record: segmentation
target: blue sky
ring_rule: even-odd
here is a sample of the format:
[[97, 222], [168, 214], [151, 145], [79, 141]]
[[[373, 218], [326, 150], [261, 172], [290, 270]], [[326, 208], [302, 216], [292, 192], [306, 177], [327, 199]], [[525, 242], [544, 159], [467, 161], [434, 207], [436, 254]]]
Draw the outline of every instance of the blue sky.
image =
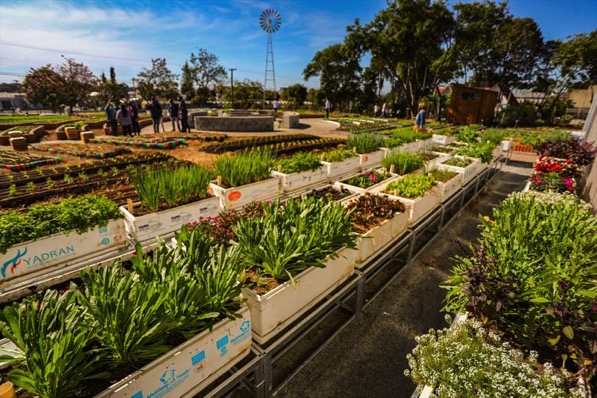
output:
[[[234, 79], [264, 80], [267, 36], [258, 25], [259, 14], [267, 8], [275, 8], [282, 15], [282, 27], [273, 37], [273, 43], [277, 88], [301, 82], [309, 87], [318, 87], [316, 78], [304, 83], [302, 72], [317, 51], [343, 40], [346, 26], [352, 24], [357, 17], [367, 24], [386, 4], [386, 0], [119, 0], [0, 0], [0, 82], [19, 80], [32, 67], [62, 63], [61, 53], [89, 66], [94, 73], [108, 72], [111, 65], [115, 67], [118, 80], [130, 83], [141, 69], [151, 67], [151, 58], [164, 57], [173, 73], [180, 73], [180, 66], [200, 47], [219, 57], [220, 64], [226, 68], [236, 68]], [[597, 29], [597, 0], [510, 0], [511, 13], [519, 17], [531, 17], [537, 21], [546, 39], [560, 38]]]

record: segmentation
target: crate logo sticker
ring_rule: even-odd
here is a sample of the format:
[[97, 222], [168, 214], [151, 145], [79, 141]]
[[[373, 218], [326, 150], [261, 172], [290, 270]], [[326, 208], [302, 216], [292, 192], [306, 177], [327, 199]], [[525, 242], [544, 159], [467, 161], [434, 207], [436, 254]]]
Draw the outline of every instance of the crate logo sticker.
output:
[[251, 324], [250, 320], [246, 319], [241, 323], [241, 324], [239, 328], [240, 329], [240, 333], [236, 336], [232, 338], [232, 343], [234, 344], [239, 343], [245, 340], [250, 337], [251, 325]]
[[217, 340], [216, 345], [217, 349], [220, 350], [220, 356], [223, 356], [227, 354], [227, 346], [229, 343], [229, 336], [227, 335]]
[[26, 247], [24, 251], [22, 254], [20, 248], [18, 251], [16, 255], [11, 259], [10, 259], [3, 264], [1, 269], [0, 270], [2, 277], [6, 277], [6, 271], [9, 266], [10, 266], [10, 270], [11, 274], [14, 274], [16, 267], [20, 265], [21, 263], [21, 258], [27, 254], [27, 249]]
[[198, 373], [203, 367], [206, 356], [205, 350], [201, 350], [201, 351], [191, 357], [191, 361], [194, 368], [194, 371]]
[[170, 217], [171, 223], [173, 224], [177, 224], [186, 222], [192, 219], [192, 214], [187, 212], [182, 212], [178, 214]]
[[179, 386], [188, 378], [190, 373], [189, 368], [178, 374], [177, 374], [175, 368], [170, 370], [166, 370], [159, 379], [162, 384], [160, 387], [144, 396], [143, 391], [138, 391], [129, 397], [132, 398], [162, 398], [168, 396], [171, 391], [175, 390]]
[[152, 221], [154, 220], [150, 221], [146, 224], [140, 225], [138, 227], [139, 232], [153, 231], [158, 230], [162, 227], [162, 223], [158, 221]]

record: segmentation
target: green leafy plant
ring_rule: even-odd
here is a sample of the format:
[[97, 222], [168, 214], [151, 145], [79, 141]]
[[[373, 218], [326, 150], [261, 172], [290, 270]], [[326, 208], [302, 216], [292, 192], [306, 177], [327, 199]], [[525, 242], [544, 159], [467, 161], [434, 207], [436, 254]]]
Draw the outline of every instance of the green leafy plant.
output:
[[140, 197], [141, 203], [153, 212], [158, 212], [163, 201], [168, 208], [189, 203], [195, 200], [199, 200], [208, 196], [207, 189], [209, 185], [210, 179], [209, 173], [204, 168], [192, 165], [185, 165], [174, 168], [169, 168], [162, 164], [157, 166], [139, 168], [130, 174], [132, 183]]
[[315, 198], [308, 198], [301, 200], [291, 199], [283, 204], [279, 200], [263, 206], [264, 216], [240, 222], [233, 229], [237, 239], [242, 263], [248, 268], [253, 268], [263, 275], [271, 277], [280, 282], [290, 280], [294, 283], [294, 276], [310, 267], [324, 267], [326, 259], [337, 256], [336, 251], [343, 247], [355, 247], [356, 235], [352, 233], [353, 229], [348, 215], [340, 203], [319, 201]]
[[357, 153], [363, 154], [373, 152], [378, 150], [385, 145], [386, 138], [375, 134], [350, 134], [347, 141], [347, 147], [352, 148], [356, 148]]
[[432, 188], [435, 183], [435, 179], [431, 176], [425, 175], [408, 175], [393, 182], [392, 182], [386, 187], [385, 192], [393, 195], [400, 196], [411, 199], [414, 199], [425, 194], [429, 190]]
[[480, 322], [469, 320], [456, 325], [452, 328], [438, 331], [430, 330], [428, 334], [416, 337], [417, 345], [407, 357], [410, 369], [405, 371], [405, 375], [415, 382], [429, 386], [434, 389], [431, 397], [477, 397], [480, 391], [485, 397], [551, 397], [555, 398], [576, 397], [580, 398], [586, 396], [581, 388], [567, 389], [566, 378], [571, 375], [565, 371], [558, 371], [549, 363], [544, 363], [540, 372], [536, 352], [526, 357], [521, 350], [512, 348], [507, 342], [503, 342], [497, 334], [485, 331]]
[[17, 193], [17, 188], [15, 184], [11, 184], [9, 187], [8, 191], [8, 195], [11, 196], [15, 196]]
[[338, 162], [343, 161], [349, 158], [357, 156], [352, 150], [345, 148], [339, 148], [331, 151], [325, 152], [322, 155], [322, 160], [329, 162]]
[[396, 151], [392, 152], [382, 159], [382, 166], [387, 169], [391, 170], [393, 168], [394, 172], [401, 175], [405, 175], [414, 171], [422, 167], [425, 163], [425, 159], [422, 154], [418, 153]]
[[73, 231], [81, 234], [97, 226], [101, 227], [107, 225], [109, 220], [123, 217], [118, 208], [117, 204], [101, 196], [85, 195], [77, 198], [66, 199], [57, 204], [38, 204], [31, 206], [27, 212], [11, 211], [0, 215], [0, 253], [5, 253], [7, 249], [14, 245], [58, 233]]
[[455, 150], [454, 154], [468, 157], [473, 158], [479, 158], [484, 163], [488, 164], [492, 162], [493, 156], [492, 152], [495, 147], [495, 144], [488, 142], [479, 142], [470, 145], [461, 147]]
[[271, 167], [273, 158], [269, 152], [263, 151], [246, 151], [229, 156], [223, 156], [217, 159], [213, 165], [213, 175], [221, 177], [223, 186], [226, 188], [236, 187], [264, 180], [270, 177]]
[[73, 397], [77, 388], [86, 380], [101, 378], [105, 378], [109, 375], [98, 371], [104, 356], [101, 350], [93, 349], [91, 342], [98, 325], [86, 326], [83, 321], [86, 312], [77, 304], [78, 293], [75, 287], [61, 295], [56, 290], [47, 290], [41, 299], [29, 298], [4, 308], [0, 316], [0, 332], [14, 343], [24, 354], [24, 359], [21, 365], [11, 370], [8, 375], [9, 380], [19, 387], [44, 398]]
[[368, 188], [385, 180], [391, 176], [389, 173], [381, 171], [373, 170], [363, 171], [358, 175], [350, 178], [341, 182], [364, 189]]
[[405, 207], [403, 203], [383, 195], [374, 195], [367, 192], [365, 195], [361, 195], [347, 205], [346, 208], [350, 215], [350, 219], [355, 229], [361, 233], [365, 233], [372, 229], [386, 220], [392, 219], [397, 214], [405, 212]]
[[595, 329], [597, 296], [595, 281], [597, 277], [597, 219], [591, 212], [590, 207], [571, 194], [531, 192], [513, 194], [493, 211], [494, 220], [487, 218], [482, 219], [480, 244], [483, 250], [474, 251], [471, 257], [459, 257], [451, 277], [445, 286], [448, 291], [446, 309], [452, 312], [468, 311], [486, 322], [490, 322], [499, 329], [507, 332], [517, 344], [543, 351], [551, 350], [554, 359], [572, 359], [581, 370], [586, 364], [585, 359], [592, 360], [597, 352], [597, 327]]
[[167, 332], [173, 328], [173, 324], [165, 315], [164, 302], [166, 298], [166, 290], [155, 284], [148, 284], [138, 281], [127, 271], [123, 269], [122, 265], [117, 263], [110, 267], [102, 268], [96, 271], [87, 269], [80, 274], [86, 288], [81, 300], [86, 312], [85, 321], [90, 328], [95, 327], [97, 338], [102, 346], [108, 350], [113, 361], [135, 368], [167, 352], [171, 347], [167, 342]]
[[427, 174], [433, 177], [435, 181], [442, 182], [446, 182], [450, 180], [455, 177], [458, 173], [455, 172], [442, 170], [435, 169], [431, 171]]
[[288, 174], [300, 172], [309, 170], [313, 171], [321, 167], [320, 156], [313, 152], [300, 152], [290, 157], [279, 159], [274, 162], [274, 170]]
[[474, 158], [462, 157], [454, 157], [449, 159], [442, 164], [444, 164], [452, 166], [459, 167], [463, 168], [466, 167], [474, 162]]

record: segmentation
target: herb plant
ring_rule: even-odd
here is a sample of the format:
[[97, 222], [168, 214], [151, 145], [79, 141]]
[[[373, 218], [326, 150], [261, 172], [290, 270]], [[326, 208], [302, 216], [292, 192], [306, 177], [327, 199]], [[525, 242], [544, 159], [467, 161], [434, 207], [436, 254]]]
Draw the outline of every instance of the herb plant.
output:
[[101, 196], [86, 195], [76, 198], [66, 199], [57, 204], [37, 204], [32, 206], [25, 212], [11, 211], [0, 215], [0, 253], [5, 253], [7, 249], [14, 245], [54, 234], [75, 231], [81, 234], [97, 226], [106, 226], [109, 220], [123, 217], [118, 208], [117, 204]]
[[29, 298], [4, 308], [0, 316], [0, 332], [14, 343], [25, 355], [23, 363], [9, 372], [8, 379], [17, 386], [44, 398], [72, 397], [82, 382], [89, 379], [106, 378], [108, 375], [99, 371], [100, 362], [105, 358], [101, 350], [92, 349], [91, 342], [98, 325], [86, 326], [83, 321], [86, 312], [77, 304], [78, 292], [74, 289], [61, 294], [54, 290], [47, 290], [41, 299]]
[[474, 159], [466, 157], [453, 157], [444, 162], [444, 164], [457, 167], [461, 167], [462, 168], [466, 167], [474, 162]]
[[356, 148], [357, 153], [363, 154], [373, 152], [378, 150], [385, 145], [385, 138], [381, 136], [374, 134], [350, 134], [347, 141], [347, 147], [352, 148]]
[[271, 153], [264, 151], [246, 151], [229, 156], [224, 156], [217, 159], [212, 166], [214, 176], [222, 176], [222, 183], [225, 188], [237, 187], [251, 183], [264, 180], [270, 177], [271, 167], [273, 159]]
[[274, 164], [274, 170], [288, 174], [306, 171], [309, 170], [314, 171], [321, 167], [320, 158], [316, 153], [310, 152], [300, 152], [288, 158], [277, 159]]
[[394, 182], [392, 182], [386, 187], [385, 192], [394, 195], [412, 199], [422, 196], [434, 186], [435, 182], [433, 176], [423, 175], [408, 175]]
[[414, 171], [422, 167], [425, 163], [425, 159], [422, 154], [418, 153], [395, 151], [397, 152], [392, 152], [387, 156], [382, 159], [382, 166], [389, 170], [393, 167], [395, 173], [402, 175], [405, 175]]
[[450, 180], [455, 177], [458, 173], [455, 172], [442, 170], [435, 169], [431, 171], [427, 174], [433, 177], [435, 181], [442, 182], [446, 182]]
[[322, 160], [329, 162], [339, 162], [355, 156], [357, 155], [353, 151], [346, 148], [339, 148], [331, 151], [325, 152], [322, 155]]
[[495, 144], [488, 142], [479, 142], [467, 146], [463, 146], [457, 149], [454, 154], [468, 157], [481, 159], [482, 163], [488, 164], [492, 162], [493, 158], [492, 152], [495, 147]]

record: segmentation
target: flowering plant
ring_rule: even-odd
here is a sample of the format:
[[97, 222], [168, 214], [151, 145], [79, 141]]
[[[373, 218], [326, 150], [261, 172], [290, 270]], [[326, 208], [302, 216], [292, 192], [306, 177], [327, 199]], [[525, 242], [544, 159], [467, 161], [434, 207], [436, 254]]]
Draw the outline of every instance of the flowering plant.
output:
[[562, 159], [542, 154], [534, 164], [534, 169], [536, 174], [555, 172], [563, 176], [570, 177], [575, 177], [580, 174], [580, 170], [578, 166], [570, 159]]
[[417, 345], [411, 354], [407, 355], [410, 370], [405, 370], [405, 375], [414, 381], [434, 388], [431, 397], [551, 397], [585, 397], [585, 393], [579, 388], [567, 389], [566, 380], [569, 373], [564, 370], [557, 371], [549, 361], [539, 367], [537, 353], [531, 351], [530, 355], [526, 357], [520, 350], [512, 348], [509, 343], [501, 341], [499, 336], [486, 330], [480, 322], [471, 320], [457, 324], [451, 329], [444, 328], [438, 331], [430, 330], [428, 334], [416, 337]]
[[356, 176], [350, 178], [344, 182], [349, 185], [355, 186], [361, 188], [368, 188], [376, 184], [389, 178], [389, 174], [385, 172], [382, 172], [374, 170], [365, 171]]
[[597, 154], [597, 147], [590, 142], [583, 140], [569, 139], [565, 140], [561, 139], [546, 141], [536, 146], [535, 151], [539, 154], [543, 154], [559, 158], [568, 158], [573, 160], [573, 162], [581, 166], [585, 166], [591, 164], [594, 158]]
[[576, 180], [571, 177], [564, 177], [556, 172], [549, 172], [545, 173], [534, 173], [530, 178], [531, 185], [530, 190], [543, 192], [544, 191], [567, 192], [574, 192], [576, 188]]

